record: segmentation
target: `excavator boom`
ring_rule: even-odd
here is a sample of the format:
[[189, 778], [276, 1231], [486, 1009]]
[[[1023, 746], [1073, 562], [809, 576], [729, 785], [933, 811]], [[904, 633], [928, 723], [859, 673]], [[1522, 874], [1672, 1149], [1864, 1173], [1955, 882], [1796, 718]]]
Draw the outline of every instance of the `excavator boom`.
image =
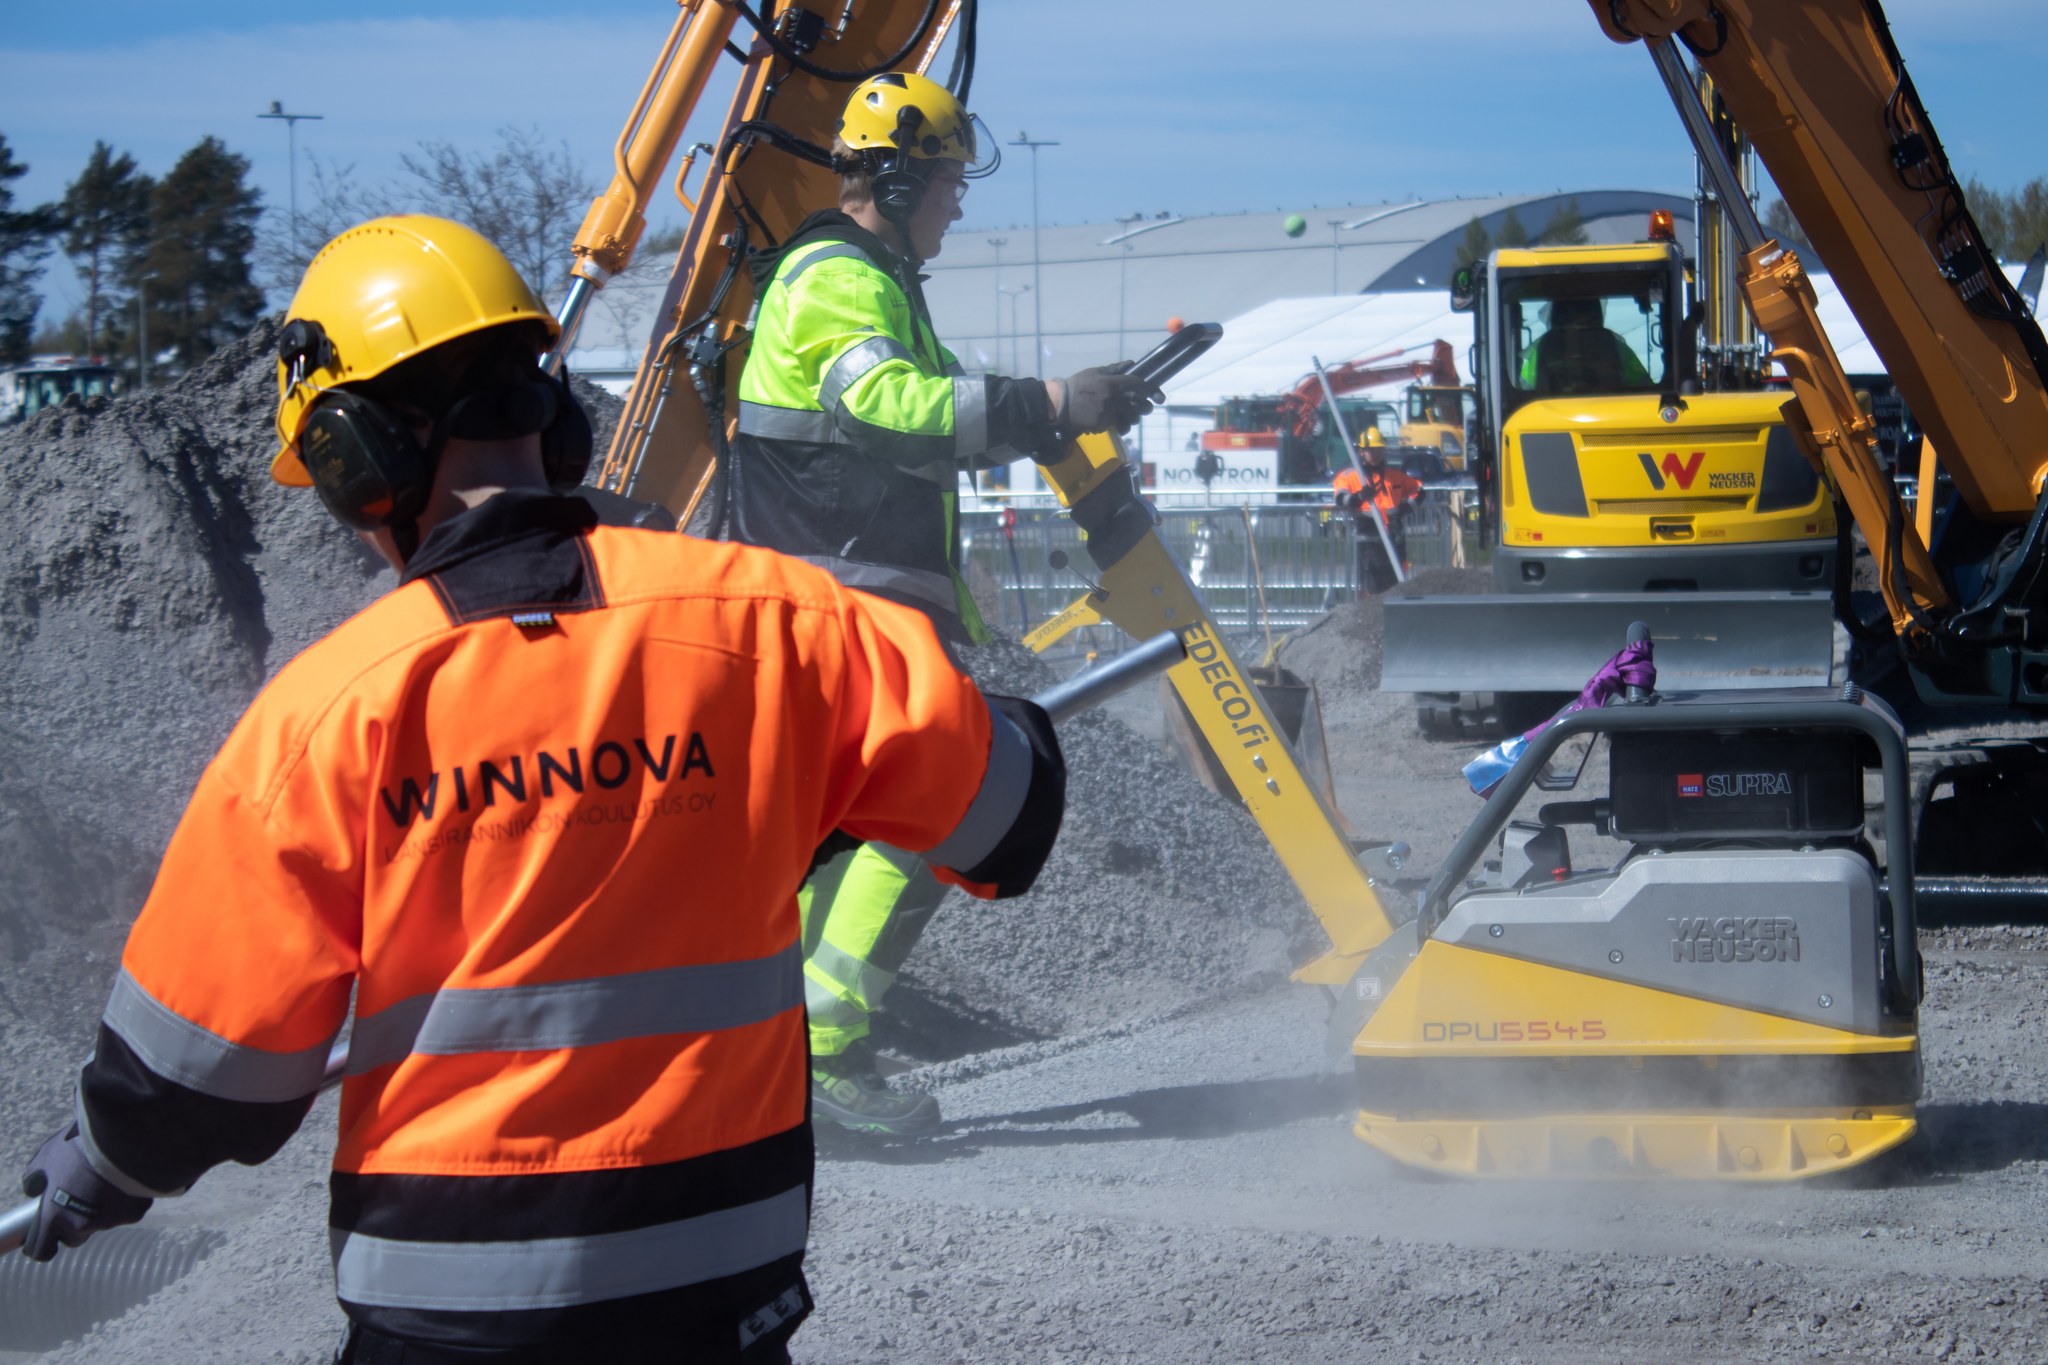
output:
[[[1745, 290], [1793, 385], [1800, 409], [1792, 422], [1845, 500], [1880, 564], [1892, 629], [1902, 639], [1922, 690], [1937, 697], [2048, 705], [2048, 644], [2029, 615], [2041, 600], [2048, 550], [2042, 495], [2048, 479], [2048, 341], [1989, 250], [1875, 0], [1589, 0], [1595, 17], [1610, 39], [1648, 44], [1669, 84], [1676, 86], [1674, 39], [1689, 48], [1756, 149], [1927, 435], [1919, 525], [1907, 521], [1870, 441], [1871, 431], [1813, 314], [1812, 290], [1796, 257], [1774, 242], [1746, 241]], [[1932, 544], [1937, 461], [1957, 490], [1942, 543]], [[1697, 147], [1701, 140], [1691, 108], [1679, 101]]]

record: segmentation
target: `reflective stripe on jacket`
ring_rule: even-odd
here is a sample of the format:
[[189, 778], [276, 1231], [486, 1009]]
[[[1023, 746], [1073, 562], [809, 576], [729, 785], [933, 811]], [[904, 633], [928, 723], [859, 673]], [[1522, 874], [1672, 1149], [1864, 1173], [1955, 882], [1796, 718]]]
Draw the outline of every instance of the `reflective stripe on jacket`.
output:
[[983, 641], [988, 634], [959, 574], [956, 523], [958, 473], [1023, 457], [1023, 446], [1049, 438], [1051, 415], [1040, 383], [967, 375], [936, 337], [915, 270], [844, 214], [814, 214], [767, 267], [740, 393], [731, 467], [731, 521], [734, 538], [784, 551], [825, 568], [846, 584], [921, 608], [951, 637]]
[[355, 992], [331, 1217], [339, 1294], [353, 1317], [404, 1337], [467, 1344], [580, 1343], [712, 1329], [727, 1345], [748, 1315], [805, 1300], [800, 1277], [811, 1167], [797, 895], [816, 847], [835, 831], [926, 851], [946, 879], [983, 895], [1027, 886], [1058, 825], [1046, 812], [1047, 740], [959, 676], [915, 612], [863, 598], [785, 557], [656, 532], [598, 528], [580, 501], [512, 492], [434, 530], [401, 587], [291, 662], [250, 708], [199, 783], [129, 940], [96, 1055], [81, 1079], [80, 1118], [94, 1150], [138, 1188], [178, 1191], [219, 1160], [264, 1160], [302, 1120]]

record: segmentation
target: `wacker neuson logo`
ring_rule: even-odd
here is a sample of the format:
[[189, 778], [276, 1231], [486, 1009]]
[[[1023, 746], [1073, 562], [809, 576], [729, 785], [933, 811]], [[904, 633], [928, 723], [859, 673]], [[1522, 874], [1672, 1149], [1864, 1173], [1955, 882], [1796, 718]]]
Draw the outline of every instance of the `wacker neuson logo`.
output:
[[1747, 962], [1796, 962], [1800, 960], [1800, 940], [1796, 921], [1788, 917], [1680, 917], [1666, 920], [1672, 930], [1672, 953], [1674, 962], [1736, 963]]

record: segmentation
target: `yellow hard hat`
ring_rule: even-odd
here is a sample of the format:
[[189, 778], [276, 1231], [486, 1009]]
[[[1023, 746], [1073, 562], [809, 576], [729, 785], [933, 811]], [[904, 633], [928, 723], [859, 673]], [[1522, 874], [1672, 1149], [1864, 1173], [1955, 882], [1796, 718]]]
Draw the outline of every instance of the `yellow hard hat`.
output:
[[482, 235], [460, 223], [423, 214], [376, 218], [340, 234], [314, 257], [287, 309], [287, 339], [314, 338], [315, 345], [297, 347], [298, 360], [279, 360], [276, 426], [281, 445], [270, 467], [275, 482], [305, 488], [312, 482], [296, 448], [306, 410], [324, 389], [373, 379], [402, 362], [452, 340], [507, 323], [541, 323], [550, 344], [559, 339], [559, 327], [501, 251]]
[[1364, 429], [1357, 438], [1355, 444], [1360, 448], [1375, 448], [1384, 447], [1385, 443], [1384, 435], [1376, 424]]
[[950, 159], [963, 163], [970, 178], [991, 172], [1000, 154], [996, 143], [979, 118], [968, 113], [953, 94], [937, 82], [915, 72], [890, 72], [871, 78], [854, 89], [845, 106], [838, 127], [838, 138], [857, 152], [895, 152], [917, 160]]

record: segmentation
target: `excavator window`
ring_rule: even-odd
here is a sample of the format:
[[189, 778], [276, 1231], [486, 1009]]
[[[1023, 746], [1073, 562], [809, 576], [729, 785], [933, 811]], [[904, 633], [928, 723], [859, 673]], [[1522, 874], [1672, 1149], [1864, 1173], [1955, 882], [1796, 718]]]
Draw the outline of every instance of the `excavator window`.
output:
[[1505, 282], [1507, 318], [1519, 346], [1509, 375], [1511, 391], [1526, 398], [1659, 391], [1669, 362], [1667, 346], [1669, 301], [1661, 283], [1617, 275], [1578, 275]]

